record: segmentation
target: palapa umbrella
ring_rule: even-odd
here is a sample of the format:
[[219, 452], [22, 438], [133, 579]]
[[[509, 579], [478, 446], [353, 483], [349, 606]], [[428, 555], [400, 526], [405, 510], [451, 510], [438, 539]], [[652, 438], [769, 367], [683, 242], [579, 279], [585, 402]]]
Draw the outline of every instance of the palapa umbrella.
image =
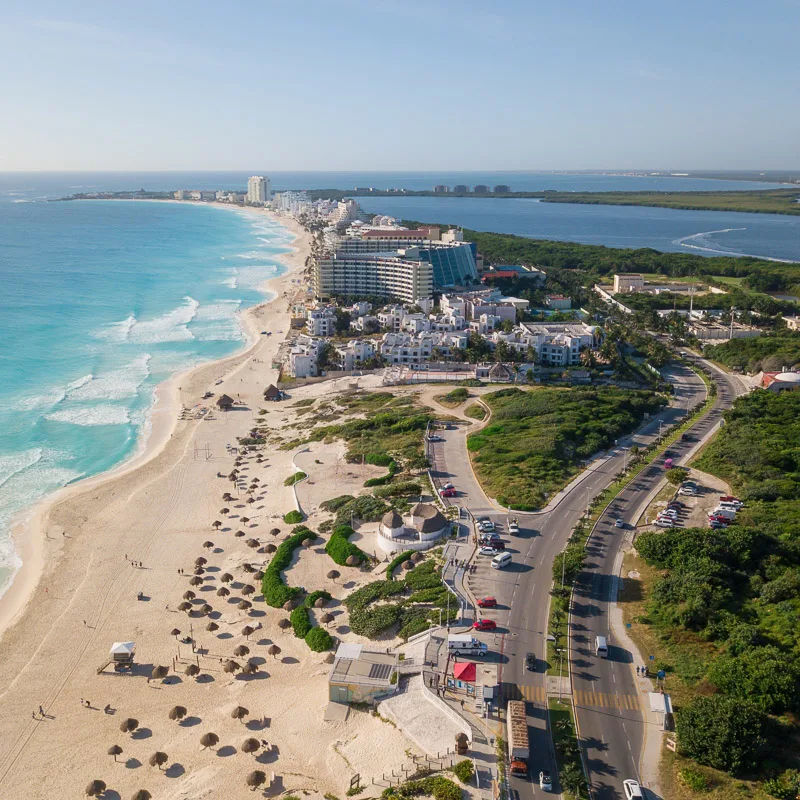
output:
[[196, 566], [202, 566], [208, 563], [206, 558], [205, 558], [201, 556], [197, 558], [196, 557], [195, 562], [194, 562]]
[[196, 595], [195, 592], [194, 592], [190, 590], [186, 590], [188, 591], [184, 592], [183, 597], [185, 600], [191, 600], [195, 599]]
[[245, 739], [241, 746], [242, 752], [247, 753], [253, 753], [257, 751], [261, 746], [260, 740], [253, 738], [249, 738]]
[[196, 677], [200, 672], [200, 667], [196, 664], [190, 664], [185, 667], [184, 674], [191, 677]]
[[414, 563], [418, 563], [424, 559], [424, 555], [420, 552], [417, 551], [412, 554], [411, 559]]
[[359, 565], [359, 559], [355, 555], [351, 555], [347, 557], [345, 562], [347, 566], [353, 567]]
[[228, 492], [225, 492], [222, 497], [223, 501], [228, 502], [232, 500], [233, 500], [233, 496]]
[[175, 637], [179, 636], [181, 632], [179, 629], [175, 628], [170, 632], [170, 636], [171, 635]]
[[218, 520], [217, 520], [212, 523], [212, 527], [216, 530], [218, 530], [222, 526], [222, 522]]
[[253, 607], [251, 602], [246, 600], [242, 600], [237, 604], [237, 608], [241, 610], [248, 610]]
[[231, 717], [234, 719], [241, 720], [248, 716], [250, 712], [247, 708], [240, 706], [236, 706], [231, 713]]
[[178, 609], [181, 611], [189, 612], [192, 608], [192, 604], [191, 603], [187, 601], [183, 601], [178, 605]]
[[282, 618], [277, 622], [279, 629], [285, 630], [291, 627], [291, 621], [287, 618]]
[[257, 477], [253, 477], [251, 482], [255, 484], [256, 484], [260, 483], [260, 479], [256, 476]]
[[181, 720], [187, 714], [187, 710], [184, 706], [177, 705], [171, 709], [168, 715], [170, 720]]
[[281, 653], [281, 648], [275, 644], [272, 644], [268, 649], [268, 653], [274, 657], [278, 657], [276, 656]]
[[217, 596], [224, 597], [230, 595], [230, 590], [224, 586], [219, 588], [216, 592]]
[[240, 517], [240, 521], [245, 524], [249, 522], [251, 518], [247, 517], [243, 516], [244, 517]]
[[124, 733], [130, 733], [136, 730], [139, 724], [137, 719], [132, 718], [126, 718], [120, 725], [120, 730]]
[[273, 528], [272, 530], [271, 528], [270, 534], [274, 536], [278, 536], [281, 532], [279, 528]]
[[310, 537], [303, 540], [302, 545], [303, 547], [308, 548], [312, 547], [314, 543], [313, 538], [312, 540]]
[[110, 747], [107, 752], [108, 754], [113, 756], [115, 763], [117, 760], [117, 756], [123, 753], [123, 749], [118, 745], [115, 744]]
[[243, 635], [247, 638], [254, 632], [254, 628], [248, 625], [243, 627], [241, 631], [242, 635]]
[[232, 673], [239, 669], [240, 669], [240, 665], [235, 661], [229, 660], [224, 663], [223, 670], [227, 673]]
[[207, 541], [203, 543], [203, 547], [206, 549], [211, 549], [215, 547], [214, 543], [210, 541]]
[[251, 496], [251, 497], [248, 498], [246, 502], [249, 504], [253, 504], [255, 502], [255, 498]]
[[259, 581], [263, 580], [264, 576], [264, 572], [261, 570], [259, 570], [254, 573], [254, 578]]
[[220, 581], [223, 583], [227, 583], [233, 581], [233, 575], [229, 573], [225, 572], [227, 573], [223, 573], [220, 577]]
[[266, 782], [266, 775], [263, 771], [255, 770], [249, 774], [246, 780], [247, 786], [251, 787], [253, 791], [262, 785]]
[[401, 568], [405, 570], [409, 570], [413, 568], [414, 564], [410, 559], [405, 561], [404, 561]]
[[208, 631], [213, 632], [219, 629], [219, 625], [216, 622], [212, 621], [207, 624], [206, 629]]
[[265, 552], [269, 554], [276, 552], [277, 548], [274, 544], [270, 543], [265, 546]]
[[161, 751], [157, 751], [150, 756], [149, 761], [150, 766], [156, 766], [160, 769], [162, 765], [167, 762], [168, 758], [167, 754]]
[[85, 794], [91, 797], [96, 797], [105, 792], [106, 788], [106, 784], [101, 780], [95, 779], [86, 787]]
[[245, 572], [250, 573], [254, 572], [254, 567], [248, 562], [246, 562], [241, 565], [242, 570]]
[[328, 625], [334, 620], [334, 616], [330, 613], [326, 613], [321, 616], [320, 620], [323, 624]]
[[203, 604], [200, 608], [200, 612], [204, 615], [206, 615], [212, 612], [213, 610], [212, 606], [208, 604]]
[[247, 655], [250, 653], [250, 649], [245, 645], [238, 645], [234, 650], [234, 655], [238, 657], [242, 657]]
[[241, 530], [237, 530], [234, 534], [235, 537], [240, 538], [246, 536], [245, 532]]
[[254, 674], [258, 672], [258, 665], [252, 661], [248, 661], [245, 665], [242, 670], [243, 674], [250, 675]]
[[241, 594], [247, 596], [254, 594], [256, 590], [254, 586], [248, 584], [248, 585], [243, 586], [241, 590]]
[[287, 600], [283, 605], [283, 609], [286, 611], [291, 611], [295, 608], [296, 604], [293, 600]]
[[215, 745], [219, 742], [219, 738], [216, 734], [212, 732], [208, 732], [201, 737], [200, 742], [204, 749]]
[[340, 573], [336, 570], [332, 570], [327, 573], [327, 578], [335, 582], [340, 576]]
[[162, 680], [168, 676], [169, 672], [169, 667], [165, 666], [155, 666], [152, 670], [150, 678], [147, 680]]
[[323, 608], [327, 605], [327, 598], [321, 596], [321, 597], [317, 598], [314, 603], [314, 607], [318, 609]]
[[150, 792], [144, 789], [140, 789], [133, 795], [131, 800], [152, 800], [152, 796]]
[[203, 583], [203, 579], [199, 576], [195, 575], [189, 580], [190, 585], [195, 586], [201, 585]]
[[252, 548], [256, 548], [260, 546], [260, 542], [256, 539], [252, 538], [248, 539], [246, 543], [248, 547]]

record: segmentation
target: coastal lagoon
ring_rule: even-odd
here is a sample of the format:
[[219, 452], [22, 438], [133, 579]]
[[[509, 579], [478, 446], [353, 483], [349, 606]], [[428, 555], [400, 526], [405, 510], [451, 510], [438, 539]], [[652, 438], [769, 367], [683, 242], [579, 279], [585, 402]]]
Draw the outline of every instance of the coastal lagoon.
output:
[[63, 203], [13, 202], [20, 197], [6, 194], [0, 200], [0, 336], [4, 346], [0, 364], [0, 594], [19, 563], [7, 533], [11, 518], [46, 494], [80, 478], [109, 469], [133, 454], [146, 431], [156, 384], [194, 364], [228, 356], [246, 342], [236, 312], [265, 299], [259, 288], [267, 279], [285, 271], [275, 256], [288, 250], [291, 235], [269, 219], [249, 212], [157, 202], [88, 201]]

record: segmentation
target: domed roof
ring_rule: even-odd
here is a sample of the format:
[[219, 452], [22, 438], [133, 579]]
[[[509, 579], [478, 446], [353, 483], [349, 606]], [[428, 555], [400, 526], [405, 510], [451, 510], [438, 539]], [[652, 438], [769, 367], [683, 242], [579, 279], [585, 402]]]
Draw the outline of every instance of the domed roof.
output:
[[796, 372], [783, 372], [775, 375], [775, 380], [780, 382], [787, 383], [800, 383], [800, 373]]
[[[410, 512], [415, 525], [420, 532], [427, 533], [439, 531], [447, 525], [447, 521], [437, 507], [431, 504], [425, 503], [417, 503], [412, 508]], [[421, 519], [421, 523], [416, 521]]]
[[381, 520], [383, 526], [393, 530], [404, 526], [402, 518], [396, 510], [393, 510], [386, 513]]

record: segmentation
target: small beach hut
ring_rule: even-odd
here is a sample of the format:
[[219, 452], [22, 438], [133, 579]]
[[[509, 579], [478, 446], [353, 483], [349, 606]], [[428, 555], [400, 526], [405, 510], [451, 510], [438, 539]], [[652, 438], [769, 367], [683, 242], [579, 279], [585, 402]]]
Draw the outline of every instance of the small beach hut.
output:
[[114, 642], [111, 647], [109, 653], [109, 658], [114, 667], [115, 671], [121, 671], [126, 669], [130, 669], [133, 665], [136, 646], [134, 642]]
[[217, 407], [221, 410], [225, 411], [229, 411], [233, 407], [234, 403], [233, 399], [226, 394], [222, 394], [216, 402]]
[[264, 392], [264, 400], [269, 401], [279, 401], [283, 399], [283, 394], [274, 384], [270, 384]]

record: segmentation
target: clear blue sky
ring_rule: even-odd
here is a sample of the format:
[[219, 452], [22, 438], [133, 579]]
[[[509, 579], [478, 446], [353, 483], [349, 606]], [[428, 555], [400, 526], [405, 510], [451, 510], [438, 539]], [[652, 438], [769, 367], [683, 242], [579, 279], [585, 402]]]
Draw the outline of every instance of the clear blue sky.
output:
[[4, 65], [0, 93], [0, 169], [249, 169], [253, 164], [272, 169], [410, 170], [652, 168], [800, 169], [800, 0], [550, 0], [193, 0], [69, 0], [4, 0], [0, 9], [0, 47]]

